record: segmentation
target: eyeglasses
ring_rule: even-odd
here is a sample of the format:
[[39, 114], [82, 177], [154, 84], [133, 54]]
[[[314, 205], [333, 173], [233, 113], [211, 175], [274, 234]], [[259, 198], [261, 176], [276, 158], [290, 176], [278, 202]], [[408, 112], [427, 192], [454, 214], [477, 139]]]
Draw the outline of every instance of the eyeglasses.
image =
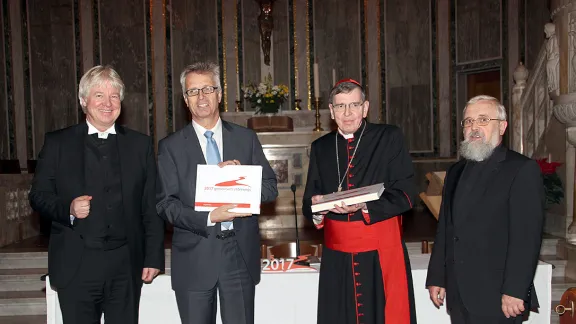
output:
[[333, 104], [332, 107], [334, 110], [335, 111], [344, 111], [346, 108], [347, 107], [350, 109], [357, 109], [361, 107], [362, 107], [364, 102], [351, 102], [353, 103], [345, 104]]
[[200, 89], [192, 88], [194, 89], [189, 89], [185, 91], [185, 94], [189, 97], [197, 96], [201, 90], [203, 94], [210, 94], [219, 89], [219, 87], [211, 86], [207, 86], [205, 87]]
[[468, 118], [465, 119], [461, 121], [461, 126], [465, 128], [470, 127], [471, 127], [475, 122], [477, 126], [487, 126], [490, 122], [494, 120], [503, 121], [502, 119], [492, 118], [490, 118], [486, 116], [481, 116], [476, 119]]

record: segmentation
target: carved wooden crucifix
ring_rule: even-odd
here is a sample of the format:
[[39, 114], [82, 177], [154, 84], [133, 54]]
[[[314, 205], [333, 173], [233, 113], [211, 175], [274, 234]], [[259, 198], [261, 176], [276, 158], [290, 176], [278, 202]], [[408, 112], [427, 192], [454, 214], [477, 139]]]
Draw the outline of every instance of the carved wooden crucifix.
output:
[[262, 50], [264, 55], [264, 63], [269, 66], [270, 64], [271, 37], [272, 31], [274, 26], [272, 13], [273, 11], [273, 4], [275, 0], [256, 0], [260, 6], [260, 13], [258, 19], [262, 46]]

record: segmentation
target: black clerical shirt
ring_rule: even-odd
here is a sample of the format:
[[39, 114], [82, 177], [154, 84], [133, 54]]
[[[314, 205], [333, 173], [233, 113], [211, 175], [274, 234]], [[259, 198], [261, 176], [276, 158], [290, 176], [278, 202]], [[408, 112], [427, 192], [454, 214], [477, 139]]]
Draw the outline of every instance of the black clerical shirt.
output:
[[454, 195], [452, 221], [457, 221], [460, 215], [467, 212], [470, 207], [467, 202], [472, 200], [467, 196], [472, 193], [474, 187], [482, 177], [486, 176], [486, 172], [489, 159], [479, 162], [477, 161], [467, 160], [457, 185]]

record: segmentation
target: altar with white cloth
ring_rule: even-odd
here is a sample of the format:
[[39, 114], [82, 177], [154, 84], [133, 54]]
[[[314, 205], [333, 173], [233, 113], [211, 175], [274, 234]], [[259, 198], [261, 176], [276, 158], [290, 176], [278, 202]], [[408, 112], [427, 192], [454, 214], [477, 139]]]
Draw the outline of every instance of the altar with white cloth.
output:
[[[319, 272], [263, 272], [260, 284], [256, 287], [255, 314], [255, 324], [312, 324], [316, 323]], [[172, 290], [169, 275], [161, 275], [155, 279], [152, 284], [143, 285], [140, 307], [140, 324], [181, 324], [174, 294]], [[433, 305], [425, 288], [426, 273], [430, 254], [416, 254], [410, 256], [418, 323], [451, 324], [445, 306], [439, 309]], [[552, 265], [543, 262], [539, 262], [534, 280], [535, 287], [541, 307], [539, 313], [531, 312], [528, 320], [523, 323], [536, 324], [549, 324], [551, 315], [551, 291]], [[62, 324], [62, 319], [56, 291], [51, 288], [47, 277], [47, 324]], [[217, 323], [222, 323], [218, 312]]]

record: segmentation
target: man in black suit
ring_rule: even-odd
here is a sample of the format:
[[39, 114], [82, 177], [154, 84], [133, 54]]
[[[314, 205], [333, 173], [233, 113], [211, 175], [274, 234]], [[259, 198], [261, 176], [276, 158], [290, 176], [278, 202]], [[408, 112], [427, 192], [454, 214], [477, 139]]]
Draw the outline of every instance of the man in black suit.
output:
[[250, 214], [243, 214], [231, 212], [235, 205], [224, 205], [210, 212], [199, 212], [194, 210], [197, 166], [201, 164], [217, 164], [221, 167], [228, 165], [258, 165], [263, 166], [261, 198], [263, 202], [275, 200], [277, 194], [276, 177], [267, 160], [257, 137], [252, 130], [221, 120], [218, 107], [222, 96], [219, 67], [212, 63], [199, 62], [185, 68], [180, 77], [185, 101], [192, 115], [192, 123], [159, 142], [159, 174], [157, 200], [157, 211], [175, 227], [172, 243], [172, 286], [175, 293], [182, 323], [216, 323], [217, 291], [221, 302], [221, 315], [224, 324], [249, 324], [254, 322], [254, 307], [255, 285], [259, 283], [261, 270], [260, 253], [260, 240], [258, 219]]
[[540, 170], [536, 162], [503, 146], [502, 138], [507, 126], [505, 109], [496, 98], [486, 96], [478, 96], [468, 100], [462, 122], [464, 137], [459, 150], [463, 158], [449, 169], [446, 176], [437, 232], [429, 265], [426, 284], [432, 300], [437, 307], [442, 306], [446, 294], [448, 309], [453, 323], [480, 324], [521, 323], [523, 315], [529, 308], [538, 306], [533, 284], [541, 244], [544, 215], [544, 201], [543, 184]]
[[120, 112], [125, 87], [119, 75], [111, 67], [95, 66], [82, 77], [79, 86], [79, 99], [87, 120], [74, 126], [46, 134], [29, 197], [31, 207], [52, 219], [52, 224], [49, 248], [49, 271], [51, 283], [56, 287], [65, 324], [99, 323], [103, 312], [107, 324], [138, 323], [138, 309], [142, 284], [151, 281], [164, 267], [164, 223], [155, 210], [155, 192], [156, 168], [153, 143], [149, 137], [115, 124]]

